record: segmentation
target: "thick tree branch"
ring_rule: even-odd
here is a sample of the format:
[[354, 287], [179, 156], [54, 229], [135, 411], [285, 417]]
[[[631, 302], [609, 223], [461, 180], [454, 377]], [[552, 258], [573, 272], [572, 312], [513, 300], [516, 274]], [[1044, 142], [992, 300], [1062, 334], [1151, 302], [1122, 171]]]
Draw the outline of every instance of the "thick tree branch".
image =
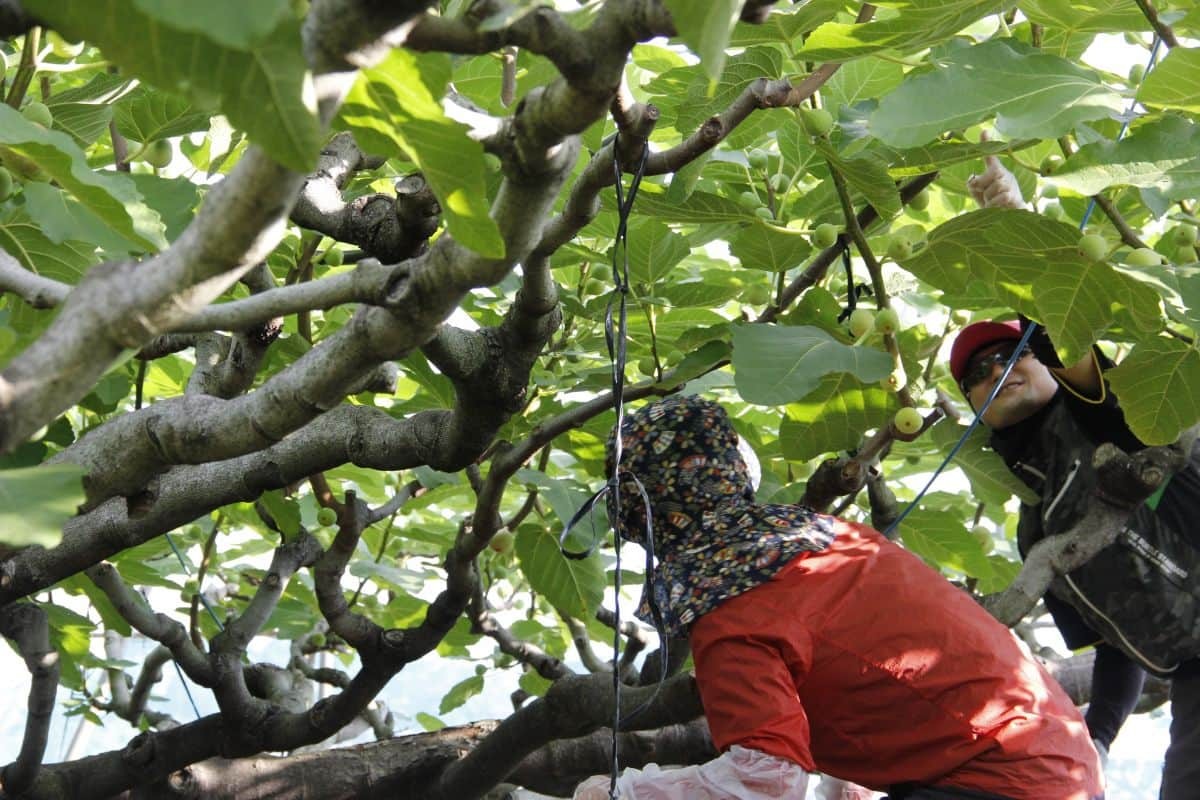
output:
[[50, 645], [48, 617], [40, 607], [27, 603], [19, 603], [0, 608], [0, 634], [12, 642], [23, 659], [31, 675], [24, 734], [20, 750], [15, 760], [0, 771], [0, 793], [6, 796], [20, 796], [34, 781], [41, 770], [50, 724], [56, 701], [59, 673], [58, 652]]
[[[553, 685], [544, 697], [527, 704], [501, 723], [499, 727], [464, 758], [449, 766], [427, 790], [428, 800], [472, 800], [481, 796], [487, 789], [504, 779], [518, 759], [523, 759], [552, 740], [585, 735], [607, 724], [613, 717], [614, 705], [610, 675], [599, 674], [594, 676], [564, 678]], [[703, 714], [693, 676], [685, 675], [667, 681], [653, 703], [631, 720], [626, 730], [646, 730], [689, 721]], [[627, 716], [653, 696], [657, 687], [623, 689], [621, 699], [622, 717]]]
[[1093, 462], [1098, 478], [1096, 499], [1087, 505], [1083, 516], [1070, 531], [1043, 539], [1032, 547], [1020, 572], [1011, 585], [1002, 592], [984, 597], [980, 601], [988, 611], [1009, 628], [1021, 620], [1036, 604], [1049, 588], [1054, 578], [1075, 570], [1116, 540], [1131, 512], [1171, 475], [1183, 465], [1196, 437], [1193, 429], [1178, 444], [1166, 447], [1152, 447], [1129, 456], [1107, 442], [1096, 449]]

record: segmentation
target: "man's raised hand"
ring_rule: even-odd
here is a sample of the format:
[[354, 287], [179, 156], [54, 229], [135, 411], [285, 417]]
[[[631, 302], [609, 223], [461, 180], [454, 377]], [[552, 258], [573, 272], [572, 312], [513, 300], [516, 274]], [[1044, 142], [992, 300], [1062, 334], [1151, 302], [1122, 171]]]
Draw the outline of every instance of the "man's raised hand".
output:
[[[971, 176], [967, 182], [968, 191], [982, 208], [1011, 208], [1018, 209], [1025, 208], [1025, 202], [1015, 176], [1001, 164], [995, 155], [986, 155], [985, 160], [985, 171], [981, 174]], [[981, 137], [981, 141], [987, 141], [986, 131]]]

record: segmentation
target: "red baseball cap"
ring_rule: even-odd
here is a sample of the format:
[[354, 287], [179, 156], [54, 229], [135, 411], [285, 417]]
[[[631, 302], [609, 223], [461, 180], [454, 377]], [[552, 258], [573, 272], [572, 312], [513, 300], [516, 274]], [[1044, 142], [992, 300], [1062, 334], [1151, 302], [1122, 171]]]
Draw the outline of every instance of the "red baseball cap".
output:
[[951, 349], [950, 360], [950, 370], [956, 382], [962, 382], [970, 358], [979, 350], [997, 342], [1011, 340], [1016, 341], [1023, 337], [1019, 321], [996, 322], [992, 321], [981, 321], [969, 325], [961, 331], [955, 339]]

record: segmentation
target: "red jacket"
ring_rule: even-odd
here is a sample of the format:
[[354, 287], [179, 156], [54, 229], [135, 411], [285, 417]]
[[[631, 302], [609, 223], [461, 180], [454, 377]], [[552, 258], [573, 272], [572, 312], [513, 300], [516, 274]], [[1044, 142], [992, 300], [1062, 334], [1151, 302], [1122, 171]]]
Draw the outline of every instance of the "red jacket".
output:
[[693, 623], [690, 634], [699, 685], [714, 742], [722, 751], [736, 744], [788, 759], [811, 771], [825, 772], [878, 790], [905, 783], [966, 788], [1022, 800], [1084, 800], [1102, 795], [1100, 766], [1082, 717], [1055, 681], [1021, 649], [1011, 633], [966, 595], [914, 556], [865, 526], [839, 521], [833, 544], [827, 550], [801, 553], [770, 581], [728, 600]]

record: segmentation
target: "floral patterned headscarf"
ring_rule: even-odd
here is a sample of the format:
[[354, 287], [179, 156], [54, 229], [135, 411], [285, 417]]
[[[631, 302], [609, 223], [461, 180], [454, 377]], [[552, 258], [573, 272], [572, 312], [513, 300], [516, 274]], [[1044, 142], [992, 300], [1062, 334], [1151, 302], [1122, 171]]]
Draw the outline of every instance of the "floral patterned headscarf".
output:
[[[755, 504], [749, 473], [738, 448], [738, 436], [722, 406], [694, 396], [677, 395], [647, 405], [626, 416], [622, 428], [620, 509], [612, 491], [607, 497], [609, 516], [624, 539], [646, 546], [648, 531], [658, 560], [636, 616], [652, 625], [651, 598], [660, 612], [666, 634], [684, 635], [688, 624], [726, 600], [765, 582], [800, 552], [826, 549], [834, 538], [833, 519], [800, 505]], [[610, 462], [616, 449], [613, 435], [607, 444]], [[634, 476], [646, 491], [644, 499]]]

